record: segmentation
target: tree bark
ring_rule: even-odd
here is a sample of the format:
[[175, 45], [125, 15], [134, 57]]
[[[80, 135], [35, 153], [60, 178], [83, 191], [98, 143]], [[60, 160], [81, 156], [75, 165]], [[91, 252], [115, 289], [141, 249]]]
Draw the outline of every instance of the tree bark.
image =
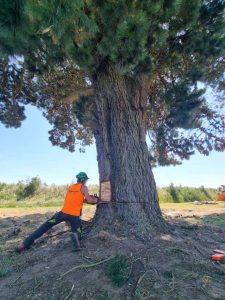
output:
[[167, 228], [166, 223], [162, 216], [158, 201], [156, 187], [150, 163], [150, 158], [146, 141], [145, 115], [147, 102], [147, 95], [145, 87], [146, 84], [145, 77], [137, 80], [119, 75], [113, 68], [109, 68], [103, 72], [100, 72], [93, 77], [93, 81], [96, 94], [95, 116], [97, 117], [97, 125], [94, 131], [94, 135], [96, 140], [97, 156], [100, 177], [100, 181], [110, 180], [112, 187], [112, 201], [108, 204], [100, 204], [97, 208], [94, 227], [98, 229], [118, 230], [123, 234], [134, 234], [140, 236], [150, 236], [153, 229], [166, 232]]

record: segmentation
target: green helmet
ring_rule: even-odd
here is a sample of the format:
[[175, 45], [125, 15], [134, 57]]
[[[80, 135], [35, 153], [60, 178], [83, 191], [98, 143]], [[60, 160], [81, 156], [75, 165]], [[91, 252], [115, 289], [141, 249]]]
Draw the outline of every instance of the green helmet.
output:
[[85, 180], [89, 179], [89, 178], [85, 172], [81, 172], [77, 174], [76, 177], [77, 179], [81, 181], [85, 181]]

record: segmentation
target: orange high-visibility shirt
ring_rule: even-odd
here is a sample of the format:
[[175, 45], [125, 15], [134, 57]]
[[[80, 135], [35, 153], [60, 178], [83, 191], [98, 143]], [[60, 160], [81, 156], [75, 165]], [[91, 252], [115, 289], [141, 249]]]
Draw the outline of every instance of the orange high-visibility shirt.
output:
[[75, 216], [80, 216], [81, 214], [81, 210], [83, 206], [84, 200], [85, 199], [84, 195], [81, 191], [82, 185], [81, 183], [76, 183], [78, 184], [74, 184], [69, 187], [64, 201], [64, 205], [61, 212]]

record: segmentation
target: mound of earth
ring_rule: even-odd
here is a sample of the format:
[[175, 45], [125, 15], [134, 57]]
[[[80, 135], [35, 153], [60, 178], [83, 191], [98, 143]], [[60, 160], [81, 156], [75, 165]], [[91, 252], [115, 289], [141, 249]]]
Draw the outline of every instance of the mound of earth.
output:
[[[31, 250], [19, 255], [12, 252], [13, 247], [30, 232], [46, 219], [46, 215], [37, 214], [28, 216], [1, 219], [0, 286], [0, 299], [9, 300], [41, 299], [46, 300], [66, 300], [70, 299], [77, 300], [127, 300], [131, 299], [138, 300], [151, 299], [158, 300], [186, 300], [225, 299], [225, 266], [213, 263], [210, 259], [214, 248], [225, 249], [225, 229], [213, 228], [209, 226], [193, 225], [177, 218], [171, 221], [174, 233], [165, 235], [153, 235], [149, 241], [139, 240], [131, 236], [118, 236], [103, 230], [94, 235], [90, 232], [91, 222], [84, 222], [84, 228], [83, 251], [73, 253], [67, 228], [61, 224], [53, 229], [49, 233], [38, 240]], [[124, 280], [121, 276], [116, 284], [107, 272], [111, 262], [116, 257], [125, 257], [129, 271]], [[123, 266], [117, 266], [123, 274]]]

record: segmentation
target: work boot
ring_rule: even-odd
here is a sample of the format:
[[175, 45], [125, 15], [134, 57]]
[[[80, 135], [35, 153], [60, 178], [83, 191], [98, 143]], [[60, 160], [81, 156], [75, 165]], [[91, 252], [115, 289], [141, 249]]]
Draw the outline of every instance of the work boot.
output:
[[79, 240], [80, 242], [82, 239], [82, 227], [79, 227], [77, 230], [77, 232]]
[[20, 254], [26, 251], [27, 250], [29, 249], [23, 245], [22, 243], [21, 245], [15, 248], [15, 251]]
[[79, 240], [78, 234], [76, 233], [72, 233], [74, 232], [70, 233], [70, 237], [72, 242], [72, 247], [73, 247], [72, 251], [79, 251], [81, 250], [81, 246]]

